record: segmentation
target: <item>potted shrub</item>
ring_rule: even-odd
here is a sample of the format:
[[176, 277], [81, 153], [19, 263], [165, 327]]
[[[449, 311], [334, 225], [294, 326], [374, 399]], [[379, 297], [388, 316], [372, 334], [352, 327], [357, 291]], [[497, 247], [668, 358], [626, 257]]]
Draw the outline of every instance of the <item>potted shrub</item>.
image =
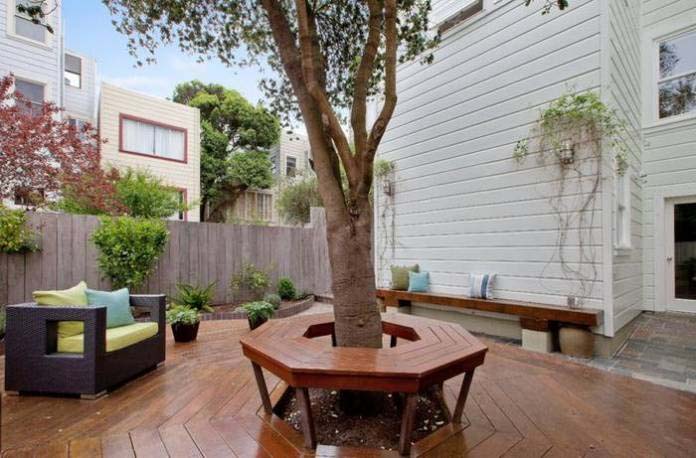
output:
[[277, 288], [279, 297], [284, 300], [291, 300], [295, 299], [296, 295], [296, 290], [293, 282], [290, 278], [286, 277], [281, 277], [278, 282]]
[[196, 339], [199, 327], [200, 319], [200, 315], [198, 311], [190, 307], [179, 305], [175, 305], [167, 311], [167, 320], [171, 325], [172, 330], [175, 342], [189, 342]]
[[249, 324], [251, 330], [253, 330], [260, 326], [273, 316], [275, 309], [272, 303], [261, 301], [256, 301], [254, 302], [250, 302], [242, 305], [242, 309], [246, 312]]
[[179, 305], [191, 308], [199, 312], [213, 312], [214, 310], [211, 305], [213, 299], [216, 282], [213, 282], [204, 287], [183, 283], [176, 284], [177, 296], [172, 298], [172, 302]]

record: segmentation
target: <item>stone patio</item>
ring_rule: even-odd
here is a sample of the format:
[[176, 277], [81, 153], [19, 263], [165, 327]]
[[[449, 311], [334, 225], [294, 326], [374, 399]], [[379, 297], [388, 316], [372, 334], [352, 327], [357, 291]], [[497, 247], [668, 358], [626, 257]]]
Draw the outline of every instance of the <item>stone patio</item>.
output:
[[670, 387], [696, 392], [696, 315], [677, 313], [660, 313], [646, 312], [639, 316], [635, 329], [625, 344], [613, 358], [596, 358], [588, 363], [592, 366]]

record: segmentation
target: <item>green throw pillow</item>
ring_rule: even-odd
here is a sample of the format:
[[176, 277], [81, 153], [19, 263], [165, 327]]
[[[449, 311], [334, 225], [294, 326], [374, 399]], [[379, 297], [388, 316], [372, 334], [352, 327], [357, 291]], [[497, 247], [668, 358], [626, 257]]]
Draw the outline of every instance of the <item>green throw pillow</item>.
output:
[[419, 272], [419, 268], [418, 264], [411, 266], [397, 266], [393, 265], [391, 266], [392, 286], [391, 286], [393, 290], [408, 290], [409, 284], [409, 272]]
[[[87, 284], [83, 281], [71, 288], [65, 290], [47, 291], [37, 291], [33, 292], [33, 298], [37, 305], [48, 306], [64, 306], [87, 307], [87, 301], [86, 293]], [[58, 323], [58, 328], [57, 332], [59, 337], [67, 337], [82, 334], [84, 329], [83, 322], [79, 321], [63, 321]]]
[[107, 306], [107, 328], [113, 328], [133, 324], [135, 321], [130, 308], [129, 289], [123, 288], [112, 292], [87, 289], [86, 293], [88, 305], [93, 306]]

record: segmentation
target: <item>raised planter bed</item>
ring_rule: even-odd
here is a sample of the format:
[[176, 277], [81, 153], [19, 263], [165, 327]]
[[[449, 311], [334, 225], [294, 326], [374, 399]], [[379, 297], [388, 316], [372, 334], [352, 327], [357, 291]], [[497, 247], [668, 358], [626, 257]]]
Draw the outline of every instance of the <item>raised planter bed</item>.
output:
[[[315, 301], [314, 295], [310, 295], [302, 299], [288, 303], [284, 302], [279, 309], [277, 309], [273, 317], [274, 318], [284, 318], [292, 316], [307, 310], [312, 307]], [[202, 321], [214, 320], [247, 319], [246, 311], [240, 310], [235, 310], [238, 306], [230, 306], [231, 309], [227, 309], [210, 313], [205, 313], [200, 316]], [[222, 306], [226, 308], [228, 306]]]
[[[400, 314], [383, 315], [383, 332], [390, 337], [391, 347], [381, 349], [336, 347], [315, 337], [334, 336], [333, 314], [322, 314], [285, 320], [269, 321], [240, 340], [245, 355], [251, 360], [264, 409], [267, 415], [274, 416], [274, 410], [261, 369], [269, 370], [294, 389], [301, 412], [302, 431], [306, 448], [314, 449], [316, 445], [308, 388], [320, 388], [342, 390], [380, 391], [390, 393], [404, 393], [405, 398], [398, 451], [404, 456], [410, 453], [414, 416], [419, 393], [429, 389], [442, 390], [443, 382], [464, 372], [465, 375], [454, 412], [446, 412], [452, 426], [447, 431], [453, 434], [461, 430], [461, 418], [475, 369], [483, 363], [487, 349], [480, 341], [456, 324]], [[444, 440], [448, 436], [438, 431], [422, 440], [432, 442], [432, 435]], [[397, 346], [398, 339], [407, 341]]]

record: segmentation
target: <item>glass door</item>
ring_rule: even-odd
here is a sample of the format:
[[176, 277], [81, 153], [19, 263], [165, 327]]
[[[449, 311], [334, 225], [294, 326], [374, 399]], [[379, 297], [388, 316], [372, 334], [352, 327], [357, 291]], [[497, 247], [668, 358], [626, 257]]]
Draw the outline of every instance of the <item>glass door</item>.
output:
[[667, 222], [666, 233], [667, 245], [666, 250], [667, 260], [667, 289], [668, 297], [667, 306], [668, 310], [696, 313], [696, 198], [673, 200], [666, 205]]

